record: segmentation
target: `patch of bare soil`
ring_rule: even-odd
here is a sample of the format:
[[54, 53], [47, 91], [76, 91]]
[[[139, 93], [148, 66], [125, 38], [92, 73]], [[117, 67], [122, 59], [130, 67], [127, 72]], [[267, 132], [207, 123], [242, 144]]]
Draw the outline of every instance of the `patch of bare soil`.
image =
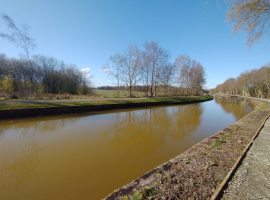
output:
[[226, 176], [237, 160], [242, 154], [245, 148], [252, 139], [258, 129], [270, 113], [270, 108], [265, 109], [256, 109], [244, 117], [227, 128], [204, 140], [183, 153], [151, 171], [109, 195], [106, 199], [186, 199], [194, 199], [201, 200], [210, 199], [216, 189]]

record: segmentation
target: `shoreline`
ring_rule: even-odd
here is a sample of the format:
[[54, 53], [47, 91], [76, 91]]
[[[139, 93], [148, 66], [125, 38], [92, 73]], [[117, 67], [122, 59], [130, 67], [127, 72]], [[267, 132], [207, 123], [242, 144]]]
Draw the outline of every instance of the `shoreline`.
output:
[[105, 199], [131, 199], [134, 197], [142, 197], [139, 199], [156, 199], [170, 198], [189, 199], [209, 199], [214, 197], [220, 189], [226, 178], [234, 169], [236, 164], [243, 155], [265, 120], [269, 117], [270, 111], [270, 105], [260, 99], [253, 99], [247, 98], [257, 105], [254, 110], [242, 118], [226, 128], [215, 133], [211, 136], [196, 144], [184, 152], [146, 173], [142, 176], [134, 180], [109, 194]]
[[15, 102], [24, 103], [25, 107], [19, 108], [9, 108], [0, 110], [0, 120], [13, 119], [33, 117], [48, 116], [67, 114], [81, 113], [86, 112], [107, 111], [119, 109], [136, 108], [143, 108], [151, 106], [156, 106], [177, 105], [197, 103], [213, 100], [213, 96], [207, 95], [207, 96], [173, 97], [147, 98], [149, 99], [128, 99], [124, 101], [115, 99], [115, 100], [95, 101], [81, 101], [57, 102], [54, 101], [49, 103], [46, 101], [41, 103], [40, 101], [28, 101], [31, 103], [36, 103], [35, 107], [27, 107], [27, 101], [12, 101]]

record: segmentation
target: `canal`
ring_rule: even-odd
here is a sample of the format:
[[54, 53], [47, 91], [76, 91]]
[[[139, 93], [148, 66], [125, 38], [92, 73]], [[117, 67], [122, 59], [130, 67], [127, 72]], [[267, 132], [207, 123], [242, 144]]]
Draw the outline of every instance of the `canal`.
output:
[[0, 121], [0, 199], [37, 199], [42, 200], [67, 199], [89, 199], [94, 200], [104, 197], [114, 190], [184, 151], [205, 138], [226, 127], [245, 115], [253, 109], [252, 103], [234, 98], [218, 98], [211, 101], [202, 103], [185, 105], [154, 107], [138, 109], [117, 110], [105, 112], [89, 113], [48, 117], [21, 119], [10, 121]]

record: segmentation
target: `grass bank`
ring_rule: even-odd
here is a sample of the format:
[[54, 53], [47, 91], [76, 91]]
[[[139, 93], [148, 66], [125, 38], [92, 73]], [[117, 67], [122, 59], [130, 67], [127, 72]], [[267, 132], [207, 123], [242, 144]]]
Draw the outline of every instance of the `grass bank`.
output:
[[107, 200], [116, 199], [126, 200], [133, 199], [141, 200], [144, 199], [194, 199], [201, 200], [210, 199], [220, 186], [226, 177], [234, 167], [235, 163], [242, 157], [243, 153], [252, 140], [263, 123], [270, 113], [270, 106], [266, 103], [258, 103], [257, 100], [255, 109], [244, 117], [230, 126], [218, 132], [212, 136], [195, 145], [183, 153], [176, 157], [161, 165], [121, 188], [115, 191], [106, 198]]
[[63, 114], [83, 112], [96, 111], [101, 111], [114, 109], [129, 108], [134, 108], [150, 106], [170, 105], [183, 104], [194, 103], [212, 100], [214, 97], [206, 95], [204, 96], [192, 96], [170, 97], [146, 98], [123, 98], [119, 99], [115, 98], [110, 99], [100, 98], [81, 99], [71, 100], [0, 100], [0, 119], [7, 119], [38, 116], [49, 115]]
[[[117, 90], [113, 90], [97, 89], [93, 89], [93, 93], [98, 97], [109, 98], [127, 98], [129, 96], [129, 92], [126, 90], [121, 90], [118, 92]], [[135, 91], [133, 95], [136, 97], [145, 97], [145, 93], [144, 92], [136, 91]]]

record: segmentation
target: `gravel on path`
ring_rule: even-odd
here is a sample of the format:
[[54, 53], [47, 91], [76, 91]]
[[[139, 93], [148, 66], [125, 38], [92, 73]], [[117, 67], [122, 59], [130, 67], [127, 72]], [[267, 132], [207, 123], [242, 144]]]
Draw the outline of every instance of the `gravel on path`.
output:
[[268, 119], [265, 124], [263, 129], [261, 130], [239, 168], [232, 179], [229, 183], [228, 187], [225, 191], [222, 199], [227, 200], [237, 199], [240, 200], [260, 200], [258, 199], [266, 200], [270, 200], [270, 119]]

